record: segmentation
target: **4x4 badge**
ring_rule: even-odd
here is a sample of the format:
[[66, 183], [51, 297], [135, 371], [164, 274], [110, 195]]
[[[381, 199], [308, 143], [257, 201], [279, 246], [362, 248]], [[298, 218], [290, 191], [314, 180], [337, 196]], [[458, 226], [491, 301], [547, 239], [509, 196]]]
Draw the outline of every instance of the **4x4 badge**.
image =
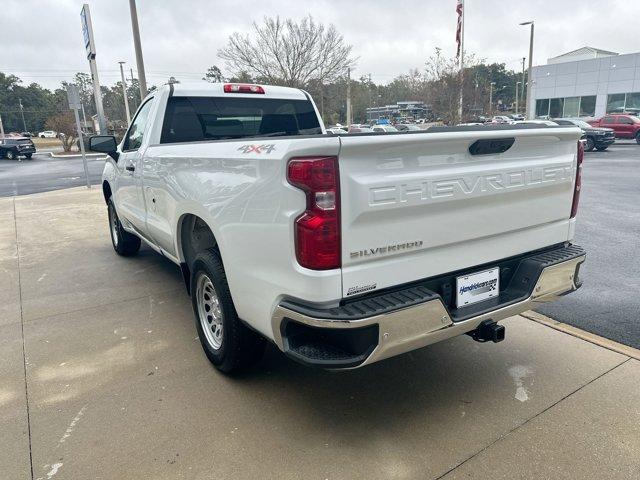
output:
[[275, 150], [275, 144], [265, 144], [261, 145], [245, 145], [238, 148], [238, 150], [243, 152], [244, 154], [255, 153], [259, 154], [264, 153], [270, 153]]

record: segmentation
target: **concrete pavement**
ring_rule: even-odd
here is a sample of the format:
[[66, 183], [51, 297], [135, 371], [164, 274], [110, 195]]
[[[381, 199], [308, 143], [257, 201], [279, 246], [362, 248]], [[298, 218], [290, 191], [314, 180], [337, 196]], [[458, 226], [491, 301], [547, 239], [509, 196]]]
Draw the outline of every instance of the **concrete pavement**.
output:
[[225, 377], [212, 368], [201, 351], [190, 306], [177, 267], [145, 247], [136, 258], [118, 258], [110, 245], [105, 208], [99, 189], [80, 188], [0, 200], [0, 396], [0, 477], [9, 479], [252, 478], [302, 479], [527, 478], [638, 478], [640, 464], [640, 362], [521, 317], [506, 319], [507, 341], [483, 346], [464, 336], [355, 371], [335, 373], [309, 369], [295, 364], [270, 347], [262, 363], [238, 378]]

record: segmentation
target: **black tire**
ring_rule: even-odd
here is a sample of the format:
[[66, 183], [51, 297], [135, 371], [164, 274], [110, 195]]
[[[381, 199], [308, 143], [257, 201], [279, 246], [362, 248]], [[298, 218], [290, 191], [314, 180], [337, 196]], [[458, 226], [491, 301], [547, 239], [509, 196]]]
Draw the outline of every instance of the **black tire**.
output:
[[117, 215], [112, 199], [110, 197], [108, 204], [109, 229], [113, 247], [117, 254], [124, 256], [130, 256], [134, 255], [139, 251], [141, 243], [140, 238], [124, 230]]
[[6, 150], [5, 153], [5, 157], [10, 160], [12, 160], [16, 158], [16, 154], [11, 150]]
[[[264, 351], [265, 345], [265, 339], [242, 323], [238, 317], [231, 295], [223, 265], [219, 253], [216, 249], [211, 248], [198, 254], [192, 264], [191, 269], [190, 290], [197, 331], [203, 349], [210, 362], [219, 370], [224, 373], [230, 373], [239, 371], [259, 361]], [[202, 308], [203, 315], [202, 322], [198, 296], [207, 292], [213, 292], [213, 297], [217, 300], [216, 307], [217, 315], [210, 309]], [[211, 336], [215, 337], [214, 328], [214, 315], [222, 325], [218, 346], [214, 344], [205, 333], [203, 324], [207, 325]], [[202, 284], [212, 287], [207, 290]], [[205, 302], [206, 294], [200, 301]]]
[[26, 159], [30, 159], [29, 160], [31, 159], [33, 154], [29, 153], [30, 154], [25, 154]]
[[587, 137], [586, 139], [585, 150], [590, 152], [594, 150], [595, 146], [595, 142], [593, 138], [591, 137]]
[[638, 145], [639, 143], [640, 145], [640, 133], [638, 133], [635, 138]]
[[600, 151], [604, 151], [607, 150], [608, 146], [609, 145], [603, 145], [599, 146], [596, 146], [596, 150]]

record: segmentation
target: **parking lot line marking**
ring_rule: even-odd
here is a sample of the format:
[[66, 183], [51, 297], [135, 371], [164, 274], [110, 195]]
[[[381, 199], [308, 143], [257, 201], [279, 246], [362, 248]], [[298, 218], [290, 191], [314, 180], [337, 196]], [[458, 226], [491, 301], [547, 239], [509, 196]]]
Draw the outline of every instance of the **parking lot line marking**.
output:
[[634, 348], [578, 328], [555, 320], [537, 312], [530, 311], [519, 314], [523, 317], [556, 330], [570, 335], [593, 344], [635, 359], [640, 361], [640, 350]]

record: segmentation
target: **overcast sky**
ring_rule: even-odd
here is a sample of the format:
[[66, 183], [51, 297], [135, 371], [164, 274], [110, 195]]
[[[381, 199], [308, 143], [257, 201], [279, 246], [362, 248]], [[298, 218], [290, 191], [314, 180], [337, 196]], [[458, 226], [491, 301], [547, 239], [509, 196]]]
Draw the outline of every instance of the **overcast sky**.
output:
[[[451, 56], [455, 53], [456, 0], [230, 0], [138, 0], [138, 11], [148, 83], [163, 84], [171, 74], [180, 80], [199, 80], [208, 66], [216, 63], [227, 73], [216, 53], [231, 33], [248, 31], [252, 21], [260, 21], [264, 15], [299, 18], [309, 14], [321, 22], [334, 24], [359, 58], [353, 77], [371, 73], [373, 81], [385, 83], [412, 68], [421, 68], [426, 58], [438, 47]], [[521, 57], [528, 55], [529, 29], [517, 23], [533, 19], [536, 23], [534, 64], [545, 63], [547, 58], [587, 45], [622, 53], [629, 53], [639, 50], [638, 33], [640, 2], [627, 0], [465, 0], [465, 50], [492, 62], [505, 62], [508, 68], [521, 70]], [[53, 89], [78, 71], [89, 71], [82, 40], [79, 14], [84, 2], [79, 0], [2, 0], [3, 24], [1, 38], [0, 71], [17, 75], [27, 84], [34, 81]], [[91, 0], [90, 5], [94, 27], [100, 82], [108, 85], [119, 79], [118, 60], [127, 61], [127, 68], [135, 66], [128, 0]]]

